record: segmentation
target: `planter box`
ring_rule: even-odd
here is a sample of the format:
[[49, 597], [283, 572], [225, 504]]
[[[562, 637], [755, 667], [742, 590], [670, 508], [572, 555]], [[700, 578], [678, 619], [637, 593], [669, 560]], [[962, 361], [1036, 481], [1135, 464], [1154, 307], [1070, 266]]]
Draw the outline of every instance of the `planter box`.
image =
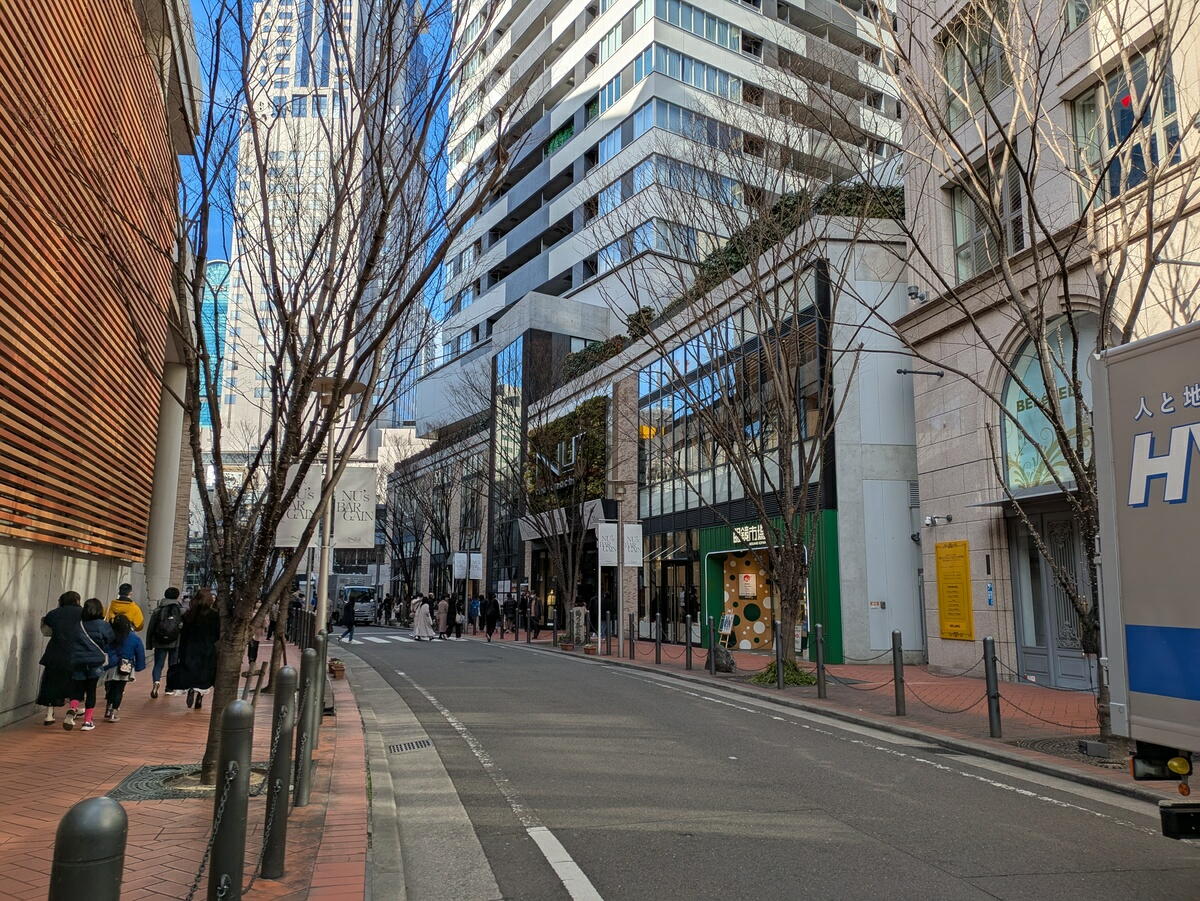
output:
[[593, 645], [584, 645], [584, 653], [587, 655], [597, 655], [597, 647]]
[[559, 649], [566, 651], [574, 651], [574, 644], [570, 642], [564, 642], [560, 641], [559, 646], [558, 644]]
[[344, 677], [345, 669], [344, 665], [340, 664], [331, 664], [329, 667], [329, 672], [333, 679], [341, 679]]

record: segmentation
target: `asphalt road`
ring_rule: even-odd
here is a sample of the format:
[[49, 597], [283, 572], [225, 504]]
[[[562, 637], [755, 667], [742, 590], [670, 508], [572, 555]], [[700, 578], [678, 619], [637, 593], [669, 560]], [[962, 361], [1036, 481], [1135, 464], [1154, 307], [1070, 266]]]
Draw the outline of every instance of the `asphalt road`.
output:
[[[1161, 838], [1154, 806], [883, 733], [663, 678], [513, 645], [472, 641], [415, 643], [391, 639], [352, 647], [398, 692], [433, 741], [505, 899], [913, 899], [917, 901], [988, 899], [1167, 899], [1200, 900], [1200, 846]], [[359, 629], [359, 638], [395, 634], [395, 630]]]

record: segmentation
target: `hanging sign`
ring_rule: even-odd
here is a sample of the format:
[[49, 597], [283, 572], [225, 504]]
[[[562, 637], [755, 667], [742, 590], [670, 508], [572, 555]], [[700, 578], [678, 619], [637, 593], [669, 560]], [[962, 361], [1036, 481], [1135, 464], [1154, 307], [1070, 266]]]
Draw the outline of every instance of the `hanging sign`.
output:
[[[315, 516], [320, 498], [323, 476], [319, 466], [311, 466], [308, 470], [295, 497], [277, 527], [275, 545], [279, 547], [298, 547], [304, 530]], [[294, 483], [300, 467], [294, 464], [288, 468], [287, 483], [289, 487]], [[314, 544], [317, 537], [317, 532], [313, 531]]]
[[469, 569], [468, 578], [481, 581], [483, 578], [483, 558], [481, 553], [471, 553], [469, 556]]
[[643, 538], [642, 527], [640, 523], [625, 523], [622, 530], [622, 566], [636, 568], [643, 565]]
[[468, 555], [464, 552], [457, 552], [453, 554], [452, 569], [452, 575], [455, 580], [466, 579], [468, 570]]
[[334, 500], [333, 548], [358, 548], [373, 549], [375, 545], [375, 521], [377, 498], [376, 470], [372, 467], [345, 468], [337, 483]]
[[974, 641], [974, 635], [968, 541], [938, 542], [935, 546], [937, 589], [940, 637], [944, 639]]
[[618, 562], [617, 547], [618, 549], [617, 523], [603, 523], [597, 523], [595, 527], [600, 566], [617, 566]]

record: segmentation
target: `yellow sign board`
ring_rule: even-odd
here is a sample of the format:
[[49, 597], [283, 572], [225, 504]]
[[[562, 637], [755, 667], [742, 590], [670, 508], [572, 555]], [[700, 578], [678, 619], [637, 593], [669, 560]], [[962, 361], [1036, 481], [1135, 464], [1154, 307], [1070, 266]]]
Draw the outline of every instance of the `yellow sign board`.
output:
[[936, 570], [940, 633], [942, 639], [974, 641], [973, 612], [968, 541], [938, 542], [935, 546]]

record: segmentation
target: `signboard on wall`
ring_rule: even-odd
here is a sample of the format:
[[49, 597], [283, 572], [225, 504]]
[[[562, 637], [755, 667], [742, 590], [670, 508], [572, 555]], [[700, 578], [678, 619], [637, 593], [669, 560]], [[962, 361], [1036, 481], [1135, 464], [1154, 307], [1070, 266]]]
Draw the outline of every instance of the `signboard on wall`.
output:
[[756, 599], [758, 595], [757, 584], [757, 575], [754, 573], [748, 573], [744, 572], [739, 574], [738, 583], [738, 595], [739, 599]]
[[751, 525], [731, 527], [731, 535], [733, 542], [750, 547], [764, 546], [767, 542], [764, 528], [760, 523]]
[[618, 550], [617, 523], [597, 523], [595, 527], [600, 566], [618, 566]]
[[940, 637], [944, 639], [974, 641], [974, 631], [968, 541], [956, 541], [938, 542], [935, 546], [936, 571]]

